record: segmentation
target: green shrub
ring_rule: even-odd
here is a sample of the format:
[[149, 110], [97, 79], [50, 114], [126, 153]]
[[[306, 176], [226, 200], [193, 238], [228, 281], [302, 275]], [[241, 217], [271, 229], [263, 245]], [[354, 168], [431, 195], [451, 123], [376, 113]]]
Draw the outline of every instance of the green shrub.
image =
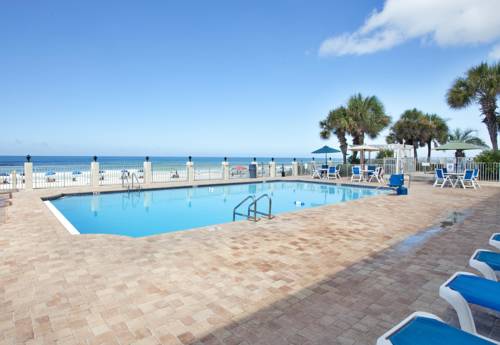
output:
[[480, 154], [474, 158], [475, 162], [488, 163], [500, 163], [500, 151], [496, 151], [490, 150], [488, 151], [484, 151]]
[[395, 157], [394, 156], [394, 151], [389, 149], [381, 149], [377, 154], [376, 159], [391, 158]]

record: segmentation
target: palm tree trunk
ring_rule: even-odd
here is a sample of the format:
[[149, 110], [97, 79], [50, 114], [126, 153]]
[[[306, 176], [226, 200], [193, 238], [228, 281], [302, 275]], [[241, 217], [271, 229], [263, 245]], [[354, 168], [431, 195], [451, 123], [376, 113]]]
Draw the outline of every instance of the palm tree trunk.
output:
[[486, 125], [488, 130], [492, 146], [493, 151], [498, 151], [497, 135], [499, 128], [499, 126], [496, 114], [496, 109], [497, 107], [496, 102], [496, 98], [484, 97], [480, 102], [482, 114], [486, 117], [484, 117], [483, 121]]
[[339, 144], [343, 157], [343, 164], [346, 164], [347, 162], [347, 147], [348, 149], [347, 139], [344, 132], [337, 132], [337, 138], [339, 142], [340, 146]]
[[417, 145], [415, 144], [413, 144], [414, 153], [414, 157], [415, 161], [418, 161], [417, 150]]
[[431, 158], [432, 142], [433, 141], [428, 141], [427, 144], [428, 151], [427, 154], [427, 162], [430, 162]]

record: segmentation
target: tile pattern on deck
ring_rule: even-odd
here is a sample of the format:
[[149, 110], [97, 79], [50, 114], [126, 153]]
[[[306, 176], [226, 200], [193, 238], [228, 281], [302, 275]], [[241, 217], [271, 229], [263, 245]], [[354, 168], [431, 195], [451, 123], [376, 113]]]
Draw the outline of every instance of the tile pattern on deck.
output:
[[[438, 286], [453, 272], [466, 269], [467, 260], [475, 248], [487, 246], [487, 239], [500, 223], [500, 188], [485, 188], [480, 191], [442, 190], [415, 183], [406, 197], [381, 196], [281, 215], [270, 221], [232, 223], [203, 229], [173, 233], [139, 239], [102, 235], [69, 235], [38, 198], [55, 191], [20, 192], [15, 194], [13, 205], [7, 209], [7, 221], [0, 224], [0, 344], [372, 344], [388, 328], [415, 309], [433, 312], [456, 324], [454, 313], [438, 296]], [[455, 210], [466, 210], [467, 219], [413, 246], [397, 244], [411, 235], [438, 223]], [[480, 332], [500, 340], [500, 319], [483, 311], [477, 311]]]

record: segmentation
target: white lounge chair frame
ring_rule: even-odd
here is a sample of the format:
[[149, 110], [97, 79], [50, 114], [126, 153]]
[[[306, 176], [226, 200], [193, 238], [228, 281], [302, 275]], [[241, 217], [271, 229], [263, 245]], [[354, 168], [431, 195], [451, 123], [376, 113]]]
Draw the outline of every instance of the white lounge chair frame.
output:
[[329, 178], [336, 179], [340, 179], [341, 177], [339, 173], [339, 171], [336, 166], [335, 169], [335, 173], [330, 173], [330, 168], [328, 168], [327, 175], [327, 179], [331, 179]]
[[319, 170], [315, 167], [313, 167], [313, 171], [312, 176], [313, 180], [314, 178], [318, 178], [321, 179], [321, 171]]
[[372, 179], [376, 179], [378, 183], [383, 183], [385, 182], [383, 176], [383, 168], [381, 167], [377, 167], [374, 172], [370, 177], [368, 181], [368, 182], [372, 182]]
[[[351, 182], [362, 182], [363, 178], [363, 172], [361, 170], [361, 166], [356, 166], [355, 166], [351, 168], [352, 175], [351, 176]], [[359, 170], [359, 174], [354, 174], [353, 171], [355, 167], [357, 167]]]
[[438, 169], [436, 169], [435, 173], [435, 177], [436, 179], [433, 185], [433, 187], [439, 187], [443, 188], [448, 182], [451, 186], [452, 187], [454, 187], [454, 185], [452, 181], [449, 176], [446, 175], [442, 169], [440, 169], [442, 171], [443, 177], [443, 178], [438, 177], [437, 171]]
[[[433, 314], [418, 311], [411, 314], [405, 319], [378, 338], [376, 345], [394, 345], [389, 339], [391, 336], [397, 332], [407, 324], [417, 317], [424, 317], [434, 319], [444, 323], [442, 319]], [[490, 342], [494, 344], [500, 345], [500, 343], [496, 341], [481, 335], [475, 334], [476, 336]]]
[[471, 177], [470, 179], [465, 179], [465, 177], [467, 170], [466, 170], [462, 176], [458, 176], [458, 178], [455, 185], [458, 185], [460, 182], [461, 186], [465, 189], [468, 188], [472, 188], [476, 189], [476, 184], [474, 180], [473, 170], [472, 169], [468, 169], [468, 170], [472, 170]]
[[440, 297], [447, 301], [455, 310], [457, 314], [459, 321], [461, 329], [465, 331], [473, 334], [477, 334], [475, 324], [471, 310], [468, 303], [459, 292], [453, 290], [447, 286], [458, 275], [464, 275], [477, 276], [473, 274], [468, 272], [457, 272], [440, 286], [439, 293]]
[[481, 187], [478, 181], [479, 181], [479, 169], [477, 169], [477, 174], [474, 174], [475, 169], [473, 169], [473, 178], [472, 176], [473, 183], [478, 187], [476, 188], [481, 188]]
[[471, 257], [469, 261], [469, 265], [478, 271], [487, 279], [494, 281], [498, 281], [497, 274], [495, 270], [485, 262], [474, 259], [479, 252], [488, 252], [497, 253], [495, 252], [490, 250], [482, 249], [477, 249]]
[[490, 237], [489, 244], [492, 246], [500, 250], [500, 241], [493, 239], [497, 236], [500, 235], [500, 233], [495, 233]]

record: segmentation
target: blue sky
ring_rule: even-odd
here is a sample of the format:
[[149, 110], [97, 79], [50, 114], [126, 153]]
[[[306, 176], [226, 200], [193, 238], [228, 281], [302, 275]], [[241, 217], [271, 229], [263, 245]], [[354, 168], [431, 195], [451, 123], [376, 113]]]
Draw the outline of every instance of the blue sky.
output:
[[[318, 122], [333, 108], [344, 103], [350, 95], [358, 92], [379, 97], [394, 120], [406, 109], [415, 107], [448, 118], [450, 127], [473, 127], [487, 142], [487, 133], [476, 105], [462, 111], [449, 110], [445, 102], [445, 94], [452, 81], [474, 64], [497, 59], [500, 27], [481, 18], [465, 21], [449, 11], [463, 0], [437, 10], [437, 18], [427, 18], [428, 9], [391, 9], [391, 1], [223, 1], [86, 1], [3, 2], [0, 6], [0, 112], [2, 120], [0, 154], [75, 155], [246, 155], [307, 156], [310, 151], [324, 144], [337, 145], [335, 139], [325, 142], [319, 138]], [[496, 5], [494, 1], [479, 0], [479, 9], [489, 13]], [[419, 1], [411, 0], [408, 5], [421, 7]], [[414, 19], [414, 28], [407, 16], [423, 16]], [[384, 143], [384, 134], [372, 143]]]

